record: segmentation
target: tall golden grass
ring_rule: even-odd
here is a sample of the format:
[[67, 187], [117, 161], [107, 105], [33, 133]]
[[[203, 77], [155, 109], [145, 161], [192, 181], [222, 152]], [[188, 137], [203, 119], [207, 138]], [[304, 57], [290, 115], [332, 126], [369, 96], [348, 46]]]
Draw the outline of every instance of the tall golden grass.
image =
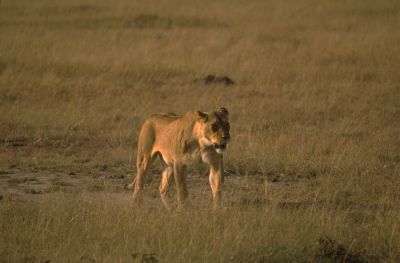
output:
[[[398, 259], [399, 227], [397, 217], [399, 211], [379, 209], [378, 213], [368, 211], [360, 211], [357, 217], [351, 209], [337, 209], [329, 204], [323, 207], [311, 206], [306, 209], [290, 208], [286, 209], [270, 206], [264, 208], [248, 206], [230, 207], [222, 211], [210, 211], [204, 203], [179, 214], [171, 214], [155, 209], [136, 210], [126, 202], [117, 202], [106, 195], [93, 197], [88, 194], [73, 198], [63, 195], [57, 195], [53, 200], [45, 199], [41, 202], [29, 205], [23, 204], [18, 206], [7, 200], [1, 207], [2, 216], [1, 225], [1, 249], [3, 262], [20, 262], [33, 258], [39, 262], [49, 260], [56, 262], [79, 262], [86, 258], [92, 259], [98, 262], [134, 262], [131, 258], [133, 254], [152, 254], [161, 262], [329, 262], [335, 262], [329, 253], [334, 254], [335, 250], [322, 251], [318, 240], [327, 236], [338, 240], [347, 246], [349, 257], [356, 255], [359, 261], [350, 262], [394, 262]], [[318, 261], [318, 256], [325, 256], [325, 260]]]
[[[328, 236], [343, 244], [350, 253], [361, 254], [360, 261], [400, 262], [400, 224], [399, 220], [400, 176], [400, 3], [394, 0], [319, 1], [315, 0], [263, 1], [103, 1], [76, 0], [66, 1], [1, 1], [0, 12], [0, 169], [15, 167], [21, 170], [89, 170], [100, 165], [115, 167], [133, 175], [135, 170], [130, 164], [134, 157], [139, 126], [148, 115], [157, 112], [184, 112], [196, 109], [209, 110], [225, 105], [231, 113], [232, 140], [226, 155], [226, 169], [252, 187], [240, 186], [235, 198], [245, 200], [234, 205], [219, 213], [211, 213], [205, 204], [197, 204], [201, 209], [188, 211], [177, 217], [151, 207], [141, 212], [132, 209], [128, 202], [119, 203], [105, 196], [89, 199], [83, 194], [76, 196], [62, 195], [31, 203], [19, 203], [7, 197], [0, 201], [0, 258], [5, 262], [17, 262], [30, 257], [57, 262], [78, 261], [83, 255], [101, 262], [128, 262], [132, 253], [154, 253], [161, 262], [255, 262], [262, 260], [275, 262], [318, 261], [318, 239]], [[233, 86], [193, 84], [193, 80], [208, 74], [227, 75], [236, 82]]]

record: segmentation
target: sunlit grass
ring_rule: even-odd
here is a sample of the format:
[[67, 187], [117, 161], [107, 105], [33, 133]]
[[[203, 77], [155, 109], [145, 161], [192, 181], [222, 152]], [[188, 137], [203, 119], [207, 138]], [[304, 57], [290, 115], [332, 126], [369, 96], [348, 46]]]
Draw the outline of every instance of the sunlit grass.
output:
[[[132, 253], [154, 253], [161, 262], [255, 262], [265, 259], [274, 262], [313, 262], [320, 248], [317, 240], [326, 236], [340, 243], [353, 254], [361, 253], [364, 260], [395, 262], [400, 261], [399, 218], [400, 128], [400, 40], [399, 36], [400, 7], [397, 1], [322, 1], [310, 0], [277, 2], [263, 1], [168, 1], [150, 2], [77, 0], [65, 2], [41, 1], [2, 1], [0, 9], [0, 169], [28, 171], [77, 171], [90, 176], [101, 166], [121, 174], [134, 175], [134, 161], [139, 127], [148, 115], [159, 112], [184, 112], [197, 109], [211, 110], [224, 106], [230, 110], [232, 139], [225, 157], [225, 167], [231, 175], [245, 179], [225, 190], [226, 210], [216, 213], [209, 211], [199, 196], [192, 198], [194, 208], [178, 216], [150, 206], [138, 213], [127, 201], [112, 200], [115, 196], [102, 196], [109, 188], [93, 180], [100, 201], [82, 194], [72, 196], [40, 197], [41, 202], [19, 203], [6, 194], [0, 202], [0, 261], [21, 261], [25, 257], [77, 262], [83, 255], [101, 262], [129, 262]], [[192, 81], [209, 74], [226, 75], [235, 80], [235, 85], [201, 85]]]

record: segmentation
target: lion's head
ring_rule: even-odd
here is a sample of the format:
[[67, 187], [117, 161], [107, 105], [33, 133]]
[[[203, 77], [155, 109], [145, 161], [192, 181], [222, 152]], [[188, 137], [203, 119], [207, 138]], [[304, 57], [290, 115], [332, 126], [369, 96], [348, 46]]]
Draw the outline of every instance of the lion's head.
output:
[[197, 122], [201, 124], [200, 139], [204, 146], [210, 146], [214, 147], [217, 153], [221, 154], [225, 150], [228, 143], [230, 139], [230, 126], [228, 118], [230, 114], [226, 108], [220, 108], [219, 110], [209, 113], [198, 111], [196, 111], [197, 118]]

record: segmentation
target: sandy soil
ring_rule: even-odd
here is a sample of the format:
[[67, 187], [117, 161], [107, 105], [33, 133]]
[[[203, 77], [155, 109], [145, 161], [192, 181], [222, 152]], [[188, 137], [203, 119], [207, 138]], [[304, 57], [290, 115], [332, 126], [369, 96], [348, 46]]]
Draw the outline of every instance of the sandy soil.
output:
[[[129, 173], [115, 169], [100, 168], [93, 171], [68, 171], [53, 169], [46, 170], [40, 169], [23, 169], [14, 167], [8, 169], [0, 170], [0, 194], [1, 198], [8, 196], [21, 201], [34, 200], [60, 193], [73, 194], [88, 194], [92, 195], [101, 194], [107, 194], [119, 201], [131, 202], [131, 191], [127, 186], [133, 178], [133, 173]], [[266, 185], [273, 188], [284, 187], [286, 183], [276, 180], [273, 182], [262, 177], [250, 177], [232, 175], [227, 172], [224, 184], [223, 199], [225, 204], [244, 203], [262, 204], [266, 202]], [[208, 177], [206, 172], [202, 174], [196, 173], [188, 175], [187, 182], [189, 193], [189, 203], [196, 203], [200, 200], [211, 200], [211, 191], [209, 186]], [[147, 178], [143, 194], [145, 203], [157, 206], [161, 205], [158, 189], [161, 178], [160, 171], [153, 171]], [[169, 192], [170, 197], [175, 201], [175, 188], [173, 185]]]

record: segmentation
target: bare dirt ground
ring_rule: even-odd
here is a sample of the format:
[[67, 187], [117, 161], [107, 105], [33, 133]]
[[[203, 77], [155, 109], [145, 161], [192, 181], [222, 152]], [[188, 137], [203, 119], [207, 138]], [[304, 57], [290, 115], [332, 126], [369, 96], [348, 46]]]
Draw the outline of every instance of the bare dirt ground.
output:
[[[134, 173], [120, 168], [102, 166], [90, 170], [68, 169], [31, 169], [12, 167], [0, 171], [0, 193], [1, 199], [6, 196], [19, 201], [33, 201], [51, 197], [58, 194], [86, 194], [94, 197], [98, 195], [106, 195], [119, 202], [131, 203], [131, 191], [128, 187], [134, 177]], [[241, 205], [253, 205], [258, 206], [265, 205], [275, 190], [287, 190], [305, 182], [291, 181], [282, 177], [248, 176], [238, 176], [226, 170], [224, 180], [223, 201], [224, 205], [232, 206]], [[191, 205], [209, 199], [211, 203], [211, 192], [208, 180], [208, 172], [206, 167], [202, 167], [198, 170], [191, 169], [187, 178], [187, 184], [189, 192], [189, 201]], [[143, 192], [144, 202], [152, 207], [162, 207], [158, 189], [161, 179], [161, 169], [155, 169], [147, 176], [145, 187]], [[176, 197], [174, 182], [170, 187], [169, 196], [173, 202]], [[280, 202], [280, 206], [290, 205], [289, 202]]]

